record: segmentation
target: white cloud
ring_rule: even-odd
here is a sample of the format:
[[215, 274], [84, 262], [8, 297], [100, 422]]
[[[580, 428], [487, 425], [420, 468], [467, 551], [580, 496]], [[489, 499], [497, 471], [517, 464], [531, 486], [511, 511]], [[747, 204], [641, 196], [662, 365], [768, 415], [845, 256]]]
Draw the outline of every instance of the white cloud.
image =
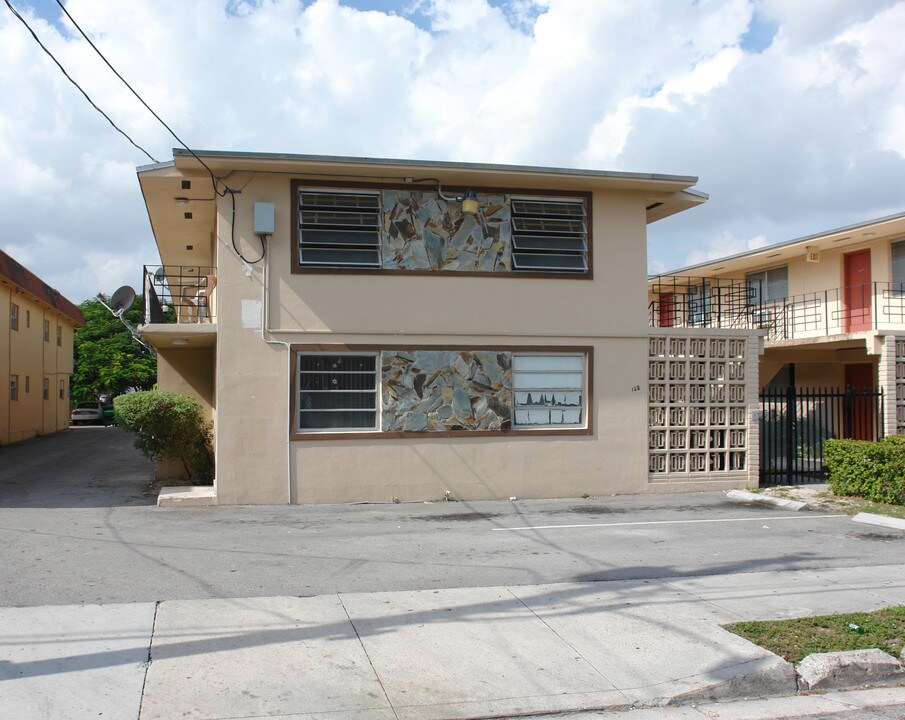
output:
[[748, 238], [738, 238], [728, 231], [724, 231], [717, 236], [708, 238], [703, 247], [695, 248], [687, 256], [683, 265], [694, 265], [718, 258], [738, 254], [765, 247], [770, 244], [766, 236], [761, 234]]
[[[395, 14], [355, 10], [353, 0], [192, 0], [68, 0], [66, 7], [123, 75], [190, 146], [207, 149], [311, 153], [530, 164], [701, 175], [700, 188], [712, 195], [707, 205], [651, 226], [651, 266], [676, 267], [697, 252], [702, 257], [746, 248], [761, 235], [777, 241], [901, 210], [905, 173], [905, 43], [905, 0], [635, 0], [631, 3], [578, 0], [419, 0]], [[147, 161], [86, 104], [7, 11], [0, 16], [0, 245], [75, 301], [140, 279], [141, 263], [157, 259], [133, 168]], [[31, 18], [36, 31], [97, 102], [152, 155], [166, 161], [176, 143], [114, 77], [73, 29]], [[772, 43], [761, 53], [746, 52], [743, 40], [753, 20], [777, 29]]]

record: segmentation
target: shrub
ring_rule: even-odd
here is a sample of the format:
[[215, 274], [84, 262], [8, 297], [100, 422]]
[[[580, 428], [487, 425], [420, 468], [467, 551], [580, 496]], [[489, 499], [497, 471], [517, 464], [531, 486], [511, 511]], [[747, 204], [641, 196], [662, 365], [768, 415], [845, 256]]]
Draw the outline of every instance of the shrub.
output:
[[117, 424], [136, 434], [135, 447], [152, 460], [164, 457], [173, 457], [181, 460], [189, 478], [209, 482], [213, 477], [214, 466], [212, 448], [211, 425], [204, 419], [201, 406], [194, 399], [174, 393], [156, 390], [124, 394], [115, 398], [114, 405]]
[[824, 460], [828, 473], [828, 484], [834, 494], [860, 496], [877, 502], [901, 505], [905, 504], [905, 437], [890, 436], [879, 442], [872, 442], [852, 440], [828, 440], [824, 445]]

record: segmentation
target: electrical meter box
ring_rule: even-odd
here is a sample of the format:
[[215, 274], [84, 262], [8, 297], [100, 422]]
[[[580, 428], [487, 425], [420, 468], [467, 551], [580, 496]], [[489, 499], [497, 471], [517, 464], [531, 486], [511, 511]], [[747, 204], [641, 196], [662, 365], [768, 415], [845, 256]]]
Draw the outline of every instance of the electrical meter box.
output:
[[254, 204], [254, 212], [253, 221], [254, 233], [258, 235], [272, 235], [274, 232], [274, 203], [267, 203], [259, 202]]

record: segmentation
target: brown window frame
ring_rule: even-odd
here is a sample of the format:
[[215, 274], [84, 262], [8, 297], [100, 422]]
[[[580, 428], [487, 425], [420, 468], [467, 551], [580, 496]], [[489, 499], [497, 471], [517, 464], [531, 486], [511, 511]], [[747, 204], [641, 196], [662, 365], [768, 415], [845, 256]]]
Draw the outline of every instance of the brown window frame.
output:
[[62, 326], [57, 323], [56, 330], [56, 339], [58, 347], [62, 347]]
[[[594, 434], [593, 413], [594, 401], [593, 386], [594, 346], [509, 345], [503, 344], [467, 346], [456, 345], [368, 344], [290, 344], [291, 357], [289, 439], [295, 441], [382, 439], [485, 438], [489, 437], [590, 436]], [[384, 432], [379, 430], [317, 431], [301, 431], [297, 429], [298, 399], [298, 354], [378, 354], [386, 350], [417, 351], [505, 351], [514, 353], [545, 354], [582, 354], [585, 359], [584, 369], [586, 399], [584, 403], [585, 423], [582, 428], [570, 427], [566, 428], [513, 426], [507, 429], [495, 430], [401, 431]], [[382, 381], [378, 362], [377, 391], [379, 400], [382, 394]], [[377, 419], [379, 424], [381, 409], [378, 404]]]
[[534, 188], [492, 187], [463, 184], [449, 185], [450, 190], [470, 188], [481, 194], [504, 194], [524, 197], [574, 198], [583, 200], [585, 207], [586, 240], [587, 248], [587, 272], [547, 271], [529, 271], [511, 270], [507, 272], [488, 272], [444, 270], [417, 270], [344, 267], [318, 267], [300, 264], [298, 251], [299, 209], [299, 192], [302, 187], [314, 190], [400, 190], [436, 192], [438, 186], [413, 183], [357, 183], [338, 181], [329, 182], [294, 179], [290, 182], [290, 205], [291, 211], [290, 266], [292, 274], [372, 275], [467, 277], [535, 279], [543, 278], [552, 279], [593, 280], [593, 193], [585, 191], [550, 190]]
[[49, 320], [45, 319], [43, 321], [43, 338], [44, 342], [49, 342], [50, 336], [50, 324]]
[[19, 331], [19, 305], [15, 303], [10, 303], [10, 329], [14, 331]]
[[42, 399], [46, 401], [49, 400], [49, 378], [44, 376], [42, 384]]
[[13, 402], [18, 401], [18, 374], [11, 374], [10, 377], [9, 393], [10, 401]]

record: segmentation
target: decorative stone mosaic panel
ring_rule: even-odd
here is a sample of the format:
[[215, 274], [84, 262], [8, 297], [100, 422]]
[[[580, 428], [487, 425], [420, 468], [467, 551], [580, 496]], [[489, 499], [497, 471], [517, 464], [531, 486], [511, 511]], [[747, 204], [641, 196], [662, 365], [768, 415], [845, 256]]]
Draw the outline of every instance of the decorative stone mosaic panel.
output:
[[668, 475], [702, 473], [710, 475], [734, 471], [745, 471], [747, 466], [748, 431], [747, 426], [747, 364], [746, 339], [694, 337], [650, 337], [649, 342], [649, 474], [653, 482]]
[[384, 432], [403, 431], [421, 432], [459, 430], [494, 430], [507, 429], [511, 426], [512, 388], [512, 354], [508, 352], [478, 351], [388, 351], [382, 353], [382, 395], [383, 407], [381, 428]]
[[418, 192], [398, 190], [388, 190], [383, 193], [382, 257], [384, 269], [465, 271], [476, 272], [505, 272], [510, 270], [511, 250], [510, 202], [505, 195], [479, 194], [479, 210], [475, 216], [463, 214], [459, 203], [445, 201], [435, 192]]

